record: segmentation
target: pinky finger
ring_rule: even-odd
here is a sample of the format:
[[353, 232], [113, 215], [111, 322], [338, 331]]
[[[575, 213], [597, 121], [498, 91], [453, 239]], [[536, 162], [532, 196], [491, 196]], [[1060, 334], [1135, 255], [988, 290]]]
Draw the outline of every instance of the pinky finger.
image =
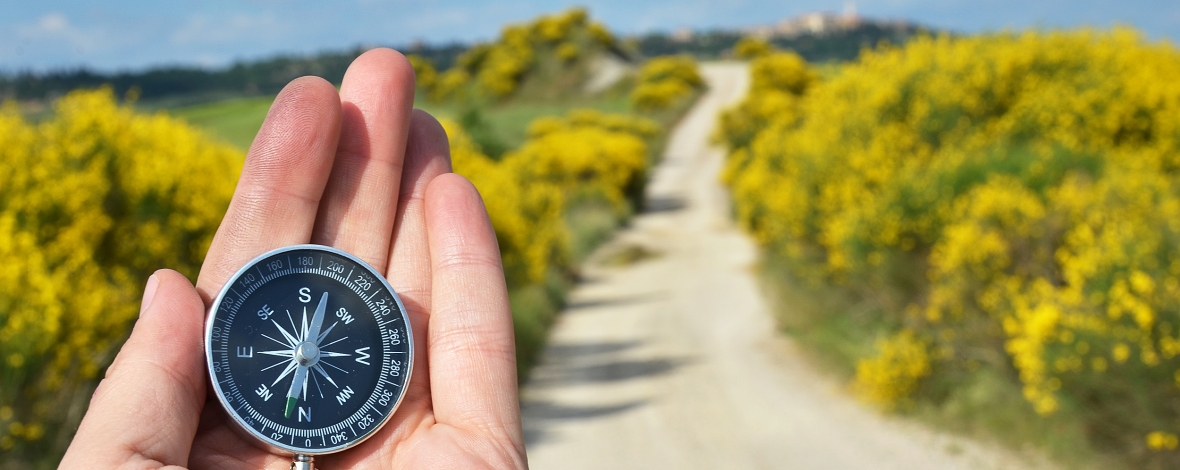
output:
[[518, 397], [512, 320], [496, 237], [481, 199], [473, 185], [461, 176], [451, 173], [438, 176], [428, 185], [426, 197], [426, 220], [432, 271], [432, 308], [427, 342], [434, 413], [438, 422], [469, 430], [481, 430], [500, 434], [492, 437], [508, 443], [523, 453]]

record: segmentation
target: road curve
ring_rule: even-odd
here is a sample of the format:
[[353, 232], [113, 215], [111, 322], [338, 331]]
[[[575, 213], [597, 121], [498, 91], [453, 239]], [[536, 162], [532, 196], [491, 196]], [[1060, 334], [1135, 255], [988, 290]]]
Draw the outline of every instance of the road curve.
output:
[[[881, 415], [850, 398], [842, 385], [811, 368], [787, 338], [776, 332], [768, 308], [757, 287], [754, 273], [756, 246], [729, 220], [727, 195], [716, 178], [725, 155], [708, 141], [718, 112], [742, 97], [748, 87], [748, 74], [742, 64], [716, 63], [702, 66], [709, 90], [673, 132], [667, 150], [648, 188], [649, 209], [593, 256], [584, 270], [585, 280], [572, 292], [570, 305], [557, 321], [542, 359], [521, 394], [529, 461], [532, 469], [956, 469], [1031, 468], [1024, 460], [993, 446], [934, 432], [913, 423]], [[622, 258], [640, 258], [630, 263], [611, 262]]]

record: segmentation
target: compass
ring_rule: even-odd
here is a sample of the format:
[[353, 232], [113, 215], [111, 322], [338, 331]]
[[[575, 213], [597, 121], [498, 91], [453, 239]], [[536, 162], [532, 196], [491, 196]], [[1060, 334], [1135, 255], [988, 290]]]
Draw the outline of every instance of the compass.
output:
[[313, 456], [341, 451], [356, 445], [372, 435], [390, 419], [405, 394], [413, 361], [412, 339], [404, 306], [387, 281], [368, 264], [341, 250], [321, 245], [296, 245], [269, 251], [246, 264], [226, 283], [213, 303], [207, 322], [205, 344], [208, 367], [214, 391], [231, 418], [247, 434], [271, 448], [295, 455], [292, 468], [312, 469]]

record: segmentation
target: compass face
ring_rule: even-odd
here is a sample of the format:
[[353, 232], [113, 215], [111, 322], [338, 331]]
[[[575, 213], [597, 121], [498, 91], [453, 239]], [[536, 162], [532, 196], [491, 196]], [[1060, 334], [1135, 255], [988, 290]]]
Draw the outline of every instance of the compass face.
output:
[[268, 252], [247, 264], [224, 287], [212, 306], [206, 329], [206, 354], [214, 391], [231, 417], [251, 435], [268, 445], [293, 453], [313, 455], [334, 452], [356, 445], [379, 429], [392, 415], [401, 400], [410, 377], [413, 347], [404, 306], [385, 279], [364, 262], [342, 251], [319, 245], [297, 245]]

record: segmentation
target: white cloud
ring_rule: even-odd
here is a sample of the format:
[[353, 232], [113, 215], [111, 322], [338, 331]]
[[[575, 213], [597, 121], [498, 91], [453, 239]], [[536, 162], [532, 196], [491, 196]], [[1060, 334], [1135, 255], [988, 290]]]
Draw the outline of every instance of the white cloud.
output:
[[41, 30], [46, 32], [53, 33], [66, 32], [70, 27], [67, 18], [62, 14], [57, 12], [53, 12], [43, 16], [38, 22], [38, 25]]
[[107, 30], [101, 27], [82, 28], [75, 25], [63, 14], [59, 12], [49, 12], [30, 24], [19, 25], [16, 29], [16, 35], [22, 43], [27, 44], [35, 48], [46, 47], [64, 49], [73, 53], [86, 52], [109, 49], [114, 46], [114, 40]]
[[215, 18], [202, 14], [196, 14], [189, 17], [186, 23], [174, 32], [171, 36], [171, 42], [178, 45], [197, 44], [223, 44], [246, 40], [268, 39], [282, 36], [286, 28], [282, 23], [269, 13], [256, 14], [240, 13], [225, 17]]

